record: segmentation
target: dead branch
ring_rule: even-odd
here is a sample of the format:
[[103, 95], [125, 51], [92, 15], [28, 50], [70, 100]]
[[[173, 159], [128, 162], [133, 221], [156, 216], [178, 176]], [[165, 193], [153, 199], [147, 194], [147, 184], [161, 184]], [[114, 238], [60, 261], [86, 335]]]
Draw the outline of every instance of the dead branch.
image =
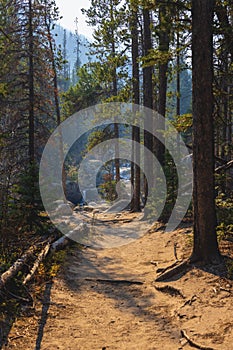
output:
[[189, 260], [185, 260], [185, 261], [171, 269], [167, 270], [169, 271], [162, 272], [155, 280], [157, 282], [159, 282], [164, 281], [173, 277], [178, 274], [183, 273], [187, 271], [191, 268], [191, 266], [189, 262]]
[[219, 172], [223, 170], [226, 170], [233, 166], [233, 160], [230, 161], [225, 164], [220, 166], [215, 169], [215, 172]]
[[220, 287], [220, 291], [224, 291], [230, 293], [231, 293], [233, 292], [229, 289], [225, 289], [227, 288]]
[[191, 339], [184, 330], [181, 330], [181, 336], [187, 340], [190, 345], [190, 346], [194, 347], [198, 349], [205, 350], [215, 350], [212, 348], [203, 346], [199, 344], [192, 340]]
[[0, 280], [0, 289], [2, 289], [7, 283], [9, 281], [18, 273], [27, 262], [34, 254], [34, 251], [35, 253], [37, 247], [35, 246], [31, 246], [24, 254], [5, 272], [1, 275]]
[[32, 278], [36, 272], [41, 262], [45, 259], [48, 254], [50, 250], [51, 244], [51, 242], [48, 242], [44, 248], [43, 248], [41, 252], [38, 256], [32, 268], [28, 274], [25, 278], [23, 282], [23, 285], [26, 285]]
[[193, 302], [195, 302], [197, 300], [197, 296], [195, 295], [192, 296], [192, 297], [185, 301], [183, 305], [181, 305], [179, 309], [180, 309], [186, 306], [186, 305], [190, 305], [191, 306]]
[[177, 254], [177, 244], [178, 246], [177, 242], [175, 243], [174, 244], [174, 255], [177, 262], [179, 260]]
[[10, 338], [7, 339], [11, 341], [9, 342], [11, 342], [20, 338], [24, 338], [24, 335], [20, 335]]
[[122, 279], [113, 280], [111, 279], [103, 279], [99, 278], [97, 279], [89, 278], [85, 278], [85, 281], [98, 282], [104, 283], [117, 284], [126, 284], [130, 285], [131, 284], [142, 285], [145, 283], [141, 281], [128, 280]]
[[27, 303], [31, 302], [31, 300], [24, 298], [13, 293], [9, 291], [7, 293], [15, 299], [19, 300], [25, 303]]

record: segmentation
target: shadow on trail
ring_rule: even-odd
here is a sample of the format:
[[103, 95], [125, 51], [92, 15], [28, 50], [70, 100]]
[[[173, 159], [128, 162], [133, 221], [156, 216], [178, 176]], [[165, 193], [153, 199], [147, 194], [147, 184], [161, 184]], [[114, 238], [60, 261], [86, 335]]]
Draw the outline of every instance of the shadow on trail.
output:
[[[40, 350], [44, 332], [44, 329], [47, 321], [50, 304], [51, 291], [52, 287], [52, 282], [48, 282], [46, 286], [43, 297], [41, 316], [38, 326], [38, 331], [35, 348], [34, 350]], [[10, 339], [8, 338], [11, 331], [13, 325], [17, 317], [13, 317], [7, 316], [6, 317], [4, 324], [1, 324], [3, 322], [0, 322], [0, 345], [0, 349], [5, 349], [6, 346], [11, 345], [10, 343], [18, 338], [20, 338], [24, 336], [22, 335], [16, 336]]]
[[0, 350], [8, 344], [8, 337], [11, 331], [11, 329], [15, 321], [15, 317], [6, 317], [6, 319], [5, 320], [0, 322]]
[[[222, 262], [219, 264], [210, 264], [196, 263], [186, 264], [184, 261], [184, 268], [181, 267], [180, 272], [174, 273], [175, 274], [171, 277], [164, 278], [161, 282], [171, 282], [178, 281], [179, 279], [187, 274], [187, 272], [191, 271], [195, 269], [205, 272], [213, 276], [215, 276], [224, 279], [233, 280], [233, 274], [232, 270], [233, 264], [233, 260], [230, 256], [222, 255]], [[168, 273], [172, 272], [172, 268]], [[181, 262], [180, 267], [182, 264]], [[175, 266], [174, 271], [176, 268]]]
[[[76, 293], [83, 294], [81, 293], [95, 292], [115, 301], [115, 308], [119, 310], [122, 314], [126, 313], [130, 313], [140, 322], [149, 322], [153, 321], [158, 330], [167, 337], [178, 339], [179, 335], [179, 330], [171, 320], [169, 309], [169, 305], [160, 299], [157, 293], [153, 289], [153, 285], [155, 278], [146, 283], [138, 284], [145, 278], [131, 268], [132, 270], [124, 269], [126, 262], [116, 253], [112, 255], [106, 249], [106, 254], [101, 254], [97, 259], [98, 251], [91, 249], [81, 251], [73, 252], [73, 256], [68, 257], [70, 265], [67, 272], [63, 277], [68, 287]], [[211, 275], [223, 278], [226, 276], [226, 268], [223, 263], [221, 266], [191, 266], [194, 268], [207, 272]], [[164, 282], [165, 283], [175, 281], [180, 279], [184, 274], [174, 276], [174, 277]], [[231, 262], [233, 265], [233, 259], [228, 258]]]
[[[121, 269], [123, 262], [119, 256], [113, 257], [109, 257], [107, 252], [106, 256], [96, 259], [96, 251], [87, 249], [83, 251], [75, 252], [69, 259], [70, 266], [63, 277], [69, 289], [81, 296], [82, 293], [94, 292], [104, 296], [107, 299], [111, 299], [115, 301], [115, 308], [119, 310], [122, 314], [126, 313], [130, 313], [140, 322], [149, 322], [153, 321], [156, 327], [172, 339], [177, 339], [179, 336], [179, 332], [170, 321], [170, 317], [166, 311], [167, 307], [164, 303], [159, 301], [155, 304], [155, 292], [152, 284], [148, 289], [148, 284], [143, 283], [144, 277], [137, 273], [127, 274]], [[107, 272], [100, 271], [105, 268]]]
[[43, 299], [43, 305], [41, 314], [41, 318], [39, 322], [38, 334], [37, 335], [35, 350], [40, 350], [41, 348], [41, 344], [43, 339], [44, 329], [47, 321], [49, 308], [50, 306], [50, 299], [51, 295], [52, 283], [50, 282], [46, 284], [46, 288], [45, 289]]

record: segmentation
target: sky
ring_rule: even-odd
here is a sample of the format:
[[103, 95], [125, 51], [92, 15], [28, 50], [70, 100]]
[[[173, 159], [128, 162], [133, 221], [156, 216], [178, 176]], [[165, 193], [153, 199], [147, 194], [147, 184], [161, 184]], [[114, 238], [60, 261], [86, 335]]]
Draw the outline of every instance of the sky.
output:
[[64, 16], [63, 17], [58, 23], [59, 23], [65, 28], [70, 30], [74, 32], [76, 28], [75, 21], [76, 16], [78, 19], [78, 30], [79, 34], [84, 34], [87, 38], [91, 38], [92, 36], [93, 29], [85, 23], [85, 16], [81, 13], [81, 8], [86, 8], [87, 10], [90, 6], [90, 0], [56, 0], [56, 3], [59, 8], [60, 12], [60, 16]]

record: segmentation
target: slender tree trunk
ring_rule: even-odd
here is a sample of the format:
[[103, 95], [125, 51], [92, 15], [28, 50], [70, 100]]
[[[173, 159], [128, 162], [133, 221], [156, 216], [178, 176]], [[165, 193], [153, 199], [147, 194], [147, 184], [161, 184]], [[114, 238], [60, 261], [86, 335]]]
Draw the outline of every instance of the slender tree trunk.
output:
[[[48, 36], [49, 46], [51, 57], [51, 61], [53, 73], [53, 88], [55, 107], [56, 113], [57, 125], [58, 127], [61, 123], [61, 119], [60, 106], [59, 100], [58, 81], [57, 70], [56, 65], [55, 58], [51, 28], [51, 21], [47, 12], [47, 8], [45, 8], [45, 22], [47, 30]], [[66, 193], [66, 176], [64, 164], [63, 163], [62, 170], [62, 182], [65, 195]], [[62, 160], [64, 155], [63, 148], [63, 138], [60, 129], [60, 140], [59, 144], [60, 150], [60, 156]], [[48, 6], [47, 2], [45, 6]]]
[[[176, 48], [177, 52], [176, 63], [177, 67], [176, 82], [176, 115], [179, 116], [180, 114], [181, 96], [181, 92], [180, 73], [180, 50], [179, 52], [180, 46], [180, 36], [179, 29], [177, 29]], [[177, 146], [178, 158], [180, 158], [180, 145], [181, 137], [179, 133], [177, 133]], [[176, 184], [176, 177], [174, 176], [173, 188], [173, 192], [175, 192]]]
[[[131, 35], [132, 39], [132, 65], [133, 87], [133, 102], [139, 106], [140, 101], [139, 80], [139, 67], [138, 58], [139, 56], [138, 37], [137, 20], [138, 16], [136, 8], [138, 7], [136, 5], [134, 9], [132, 5]], [[132, 126], [132, 140], [136, 142], [136, 145], [134, 150], [135, 154], [134, 158], [135, 160], [135, 167], [133, 163], [133, 174], [130, 175], [133, 176], [132, 186], [133, 184], [133, 199], [132, 203], [131, 210], [136, 212], [141, 210], [140, 205], [140, 128], [136, 126]], [[137, 114], [137, 107], [133, 105], [133, 112]], [[134, 178], [135, 175], [135, 180]]]
[[194, 182], [193, 203], [194, 211], [194, 243], [193, 252], [191, 258], [192, 261], [203, 261], [209, 263], [215, 263], [220, 261], [216, 232], [216, 218], [215, 205], [214, 182], [214, 141], [213, 118], [213, 93], [212, 89], [213, 75], [213, 24], [214, 0], [192, 0], [192, 19], [193, 23], [192, 42], [193, 87], [193, 148]]
[[176, 61], [177, 67], [177, 73], [176, 90], [176, 95], [177, 93], [176, 100], [176, 113], [178, 117], [180, 114], [180, 100], [181, 96], [180, 85], [180, 51], [179, 53], [180, 45], [180, 38], [179, 31], [177, 31], [177, 63]]
[[[152, 67], [143, 67], [143, 105], [151, 109], [153, 108], [153, 96], [152, 73]], [[151, 23], [150, 18], [150, 13], [148, 9], [143, 9], [143, 32], [144, 52], [144, 56], [148, 55], [151, 48], [152, 48], [151, 31], [150, 27]], [[153, 131], [153, 126], [151, 122], [145, 121], [144, 126], [144, 146], [153, 153], [153, 137], [151, 133], [145, 129]], [[145, 156], [145, 160], [144, 169], [146, 174], [151, 180], [153, 176], [152, 156]], [[145, 202], [148, 195], [148, 186], [145, 176], [144, 178], [144, 182]]]
[[[159, 33], [159, 49], [161, 53], [167, 54], [169, 50], [169, 42], [170, 30], [168, 21], [168, 17], [166, 4], [161, 4], [159, 8], [159, 28], [160, 26]], [[166, 113], [166, 107], [167, 85], [167, 78], [168, 64], [168, 60], [165, 60], [165, 62], [159, 64], [159, 86], [158, 109], [158, 113], [164, 117], [165, 117]], [[164, 165], [165, 159], [165, 142], [160, 142], [156, 139], [155, 142], [156, 157], [160, 161], [161, 165]], [[163, 129], [165, 129], [165, 121], [164, 123]]]
[[[233, 65], [233, 37], [232, 16], [232, 2], [225, 2], [218, 1], [216, 2], [215, 11], [220, 24], [221, 32], [224, 36], [224, 49], [223, 56], [225, 56], [225, 59], [223, 58], [225, 66], [224, 69], [224, 80], [225, 86], [223, 86], [224, 94], [224, 111], [223, 111], [225, 118], [225, 142], [224, 149], [226, 149], [225, 145], [228, 145], [227, 149], [227, 155], [224, 150], [224, 155], [228, 161], [232, 156], [232, 146], [231, 148], [232, 140], [232, 103], [233, 87], [231, 83], [232, 79], [232, 74], [229, 68]], [[232, 182], [232, 178], [231, 169], [227, 170], [225, 175], [226, 179], [226, 192], [230, 194], [233, 188]]]
[[33, 23], [33, 15], [32, 2], [33, 1], [29, 0], [28, 5], [28, 28], [29, 50], [28, 49], [29, 57], [29, 114], [29, 165], [30, 163], [29, 172], [29, 176], [30, 180], [28, 185], [30, 189], [30, 193], [28, 217], [28, 221], [30, 226], [30, 231], [34, 230], [33, 229], [34, 214], [35, 202], [35, 188], [34, 184], [35, 172], [35, 126], [34, 105], [35, 101], [34, 86], [34, 46]]
[[29, 0], [28, 5], [29, 3], [29, 161], [32, 167], [34, 163], [35, 151], [34, 147], [35, 148], [34, 144], [35, 142], [34, 137], [35, 139], [34, 120], [34, 57], [33, 59], [34, 52], [34, 48], [33, 27], [33, 19], [32, 2], [33, 1]]
[[[118, 123], [114, 123], [114, 129], [115, 147], [115, 160], [116, 178], [116, 182], [119, 182], [120, 180], [120, 168], [119, 149], [119, 128]], [[117, 68], [113, 67], [113, 95], [116, 96], [117, 96], [118, 91], [117, 82], [117, 74], [116, 69]], [[113, 40], [111, 45], [112, 47], [112, 56], [115, 57], [116, 52], [114, 38], [114, 33], [112, 33], [112, 36]]]

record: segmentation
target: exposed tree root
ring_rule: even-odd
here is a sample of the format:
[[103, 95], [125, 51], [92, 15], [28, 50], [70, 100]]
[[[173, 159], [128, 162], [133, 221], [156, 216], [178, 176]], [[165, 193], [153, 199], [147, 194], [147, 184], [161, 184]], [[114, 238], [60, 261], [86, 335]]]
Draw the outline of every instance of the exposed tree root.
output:
[[178, 296], [183, 298], [184, 300], [185, 298], [185, 297], [182, 292], [178, 289], [172, 286], [166, 285], [164, 286], [154, 286], [156, 290], [161, 291], [159, 292], [163, 292], [172, 296]]
[[[190, 261], [188, 260], [186, 260], [184, 261], [178, 265], [177, 266], [177, 262], [174, 264], [170, 266], [155, 279], [156, 282], [159, 282], [167, 280], [179, 274], [187, 272], [190, 268], [191, 269]], [[176, 265], [175, 266], [175, 267], [172, 266]]]
[[183, 305], [181, 305], [179, 309], [180, 309], [186, 306], [186, 305], [190, 305], [191, 306], [193, 302], [195, 302], [197, 300], [197, 296], [195, 295], [193, 295], [190, 299], [186, 300]]
[[181, 330], [181, 336], [187, 340], [190, 345], [190, 346], [194, 347], [198, 349], [205, 350], [214, 350], [213, 348], [209, 347], [203, 346], [197, 343], [190, 338], [184, 330]]
[[157, 273], [162, 273], [160, 274], [164, 273], [163, 274], [167, 271], [177, 266], [179, 262], [180, 263], [182, 262], [178, 260], [177, 259], [174, 263], [164, 268], [159, 268], [157, 269]]

